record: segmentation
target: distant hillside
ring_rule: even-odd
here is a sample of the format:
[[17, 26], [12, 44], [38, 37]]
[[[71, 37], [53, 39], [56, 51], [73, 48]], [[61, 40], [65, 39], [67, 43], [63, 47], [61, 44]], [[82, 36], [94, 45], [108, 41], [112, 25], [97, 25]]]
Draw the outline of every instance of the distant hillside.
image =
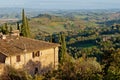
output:
[[102, 22], [98, 22], [98, 24], [104, 24], [104, 25], [109, 27], [116, 24], [120, 24], [120, 19], [116, 19], [114, 20], [110, 20]]
[[[26, 14], [29, 19], [29, 25], [31, 28], [33, 34], [38, 34], [42, 32], [45, 33], [51, 33], [49, 34], [56, 32], [64, 31], [68, 30], [72, 30], [79, 31], [85, 29], [87, 27], [97, 28], [105, 25], [106, 23], [106, 26], [111, 26], [115, 23], [119, 23], [120, 21], [120, 11], [119, 9], [101, 10], [49, 10], [33, 9], [25, 9]], [[14, 22], [10, 20], [20, 20], [21, 18], [21, 8], [0, 8], [0, 24], [7, 22], [12, 23]], [[16, 25], [15, 23], [14, 25]]]
[[[9, 19], [12, 18], [10, 19], [18, 18], [16, 19], [21, 19], [21, 12], [22, 8], [0, 8], [0, 19]], [[29, 8], [25, 8], [26, 13], [27, 17], [30, 17], [28, 18], [36, 16], [39, 14], [41, 13], [39, 12], [44, 12], [42, 10]]]
[[84, 21], [76, 19], [75, 17], [74, 20], [69, 18], [69, 17], [60, 16], [45, 14], [39, 14], [39, 15], [35, 17], [30, 19], [29, 24], [32, 29], [33, 32], [37, 32], [44, 31], [50, 33], [58, 32], [68, 30], [77, 30], [81, 29], [85, 27], [84, 22]]

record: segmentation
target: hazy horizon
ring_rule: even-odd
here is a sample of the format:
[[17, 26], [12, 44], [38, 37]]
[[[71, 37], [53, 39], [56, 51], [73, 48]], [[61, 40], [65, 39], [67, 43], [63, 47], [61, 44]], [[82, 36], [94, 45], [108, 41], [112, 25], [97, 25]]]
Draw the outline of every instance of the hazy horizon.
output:
[[9, 7], [9, 8], [13, 7], [18, 8], [31, 8], [35, 9], [33, 8], [44, 9], [119, 9], [120, 7], [120, 0], [111, 1], [107, 0], [106, 1], [104, 0], [99, 1], [95, 0], [86, 0], [88, 1], [83, 0], [79, 1], [80, 0], [73, 0], [75, 1], [71, 0], [1, 0], [0, 3], [0, 8]]

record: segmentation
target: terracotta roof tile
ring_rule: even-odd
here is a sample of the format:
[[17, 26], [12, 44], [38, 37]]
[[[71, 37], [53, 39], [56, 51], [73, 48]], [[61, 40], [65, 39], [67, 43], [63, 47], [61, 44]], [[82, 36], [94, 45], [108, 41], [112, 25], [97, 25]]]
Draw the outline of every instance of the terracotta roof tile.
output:
[[26, 49], [26, 52], [30, 52], [34, 51], [47, 49], [52, 48], [59, 46], [59, 44], [51, 43], [43, 41], [33, 39], [22, 37], [17, 37], [19, 38], [13, 37], [15, 38], [8, 38], [4, 40], [2, 39], [0, 39], [0, 52], [7, 56], [16, 55], [25, 53], [25, 51]]

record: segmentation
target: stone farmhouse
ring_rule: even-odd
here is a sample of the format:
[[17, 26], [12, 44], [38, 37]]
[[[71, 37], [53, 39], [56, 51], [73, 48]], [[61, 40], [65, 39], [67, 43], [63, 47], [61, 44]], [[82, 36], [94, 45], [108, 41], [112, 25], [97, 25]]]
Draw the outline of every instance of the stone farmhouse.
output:
[[3, 67], [0, 67], [0, 74], [2, 74], [4, 72], [4, 68], [6, 65], [7, 67], [7, 65], [12, 67], [16, 69], [21, 69], [25, 70], [32, 75], [36, 74], [36, 73], [40, 74], [52, 69], [56, 69], [58, 65], [58, 56], [59, 44], [51, 43], [43, 41], [33, 39], [22, 37], [18, 36], [20, 35], [15, 36], [15, 33], [13, 37], [13, 35], [5, 36], [1, 35], [0, 38], [0, 66], [2, 65]]

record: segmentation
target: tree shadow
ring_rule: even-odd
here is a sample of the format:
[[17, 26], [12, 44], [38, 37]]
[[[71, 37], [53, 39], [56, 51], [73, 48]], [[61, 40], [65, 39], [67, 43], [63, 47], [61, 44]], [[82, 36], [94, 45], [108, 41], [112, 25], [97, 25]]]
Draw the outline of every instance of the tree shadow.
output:
[[[53, 69], [53, 65], [51, 62], [50, 64], [46, 66], [43, 66], [41, 65], [46, 63], [41, 63], [40, 61], [36, 61], [30, 60], [22, 67], [24, 68], [16, 69], [14, 67], [7, 65], [6, 65], [4, 69], [4, 73], [0, 76], [0, 80], [29, 80], [29, 79], [31, 80], [37, 73], [37, 75], [41, 75], [47, 73], [49, 71], [53, 70], [54, 68]], [[26, 78], [30, 78], [28, 79]]]
[[46, 63], [41, 63], [40, 61], [36, 61], [30, 60], [23, 66], [23, 70], [27, 71], [27, 72], [33, 76], [36, 74], [43, 74], [51, 70], [53, 70], [52, 63], [46, 66], [43, 66], [41, 65]]

